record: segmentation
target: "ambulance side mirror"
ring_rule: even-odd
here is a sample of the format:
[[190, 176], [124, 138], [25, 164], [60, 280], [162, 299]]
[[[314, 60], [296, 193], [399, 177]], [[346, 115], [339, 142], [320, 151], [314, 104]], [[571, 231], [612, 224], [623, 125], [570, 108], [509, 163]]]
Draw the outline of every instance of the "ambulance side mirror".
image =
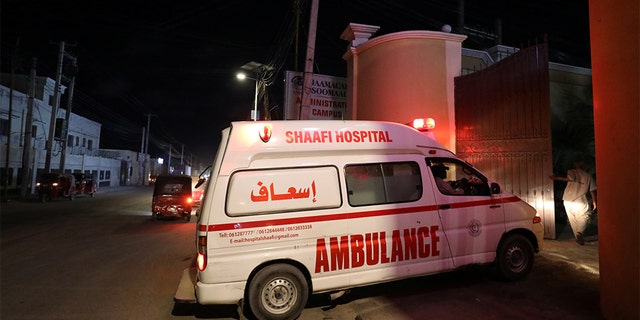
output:
[[494, 182], [495, 183], [491, 183], [490, 187], [492, 195], [493, 194], [497, 194], [501, 193], [501, 189], [499, 184]]

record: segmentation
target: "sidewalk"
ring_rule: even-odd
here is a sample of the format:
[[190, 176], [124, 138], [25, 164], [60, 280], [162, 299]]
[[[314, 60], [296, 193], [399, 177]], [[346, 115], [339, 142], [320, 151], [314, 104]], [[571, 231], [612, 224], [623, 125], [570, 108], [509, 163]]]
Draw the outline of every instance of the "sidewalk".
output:
[[[536, 256], [535, 271], [522, 281], [507, 283], [496, 281], [474, 281], [474, 272], [459, 272], [455, 275], [465, 279], [458, 284], [454, 278], [446, 278], [448, 282], [444, 284], [437, 282], [439, 276], [432, 276], [425, 281], [425, 286], [434, 286], [433, 290], [421, 290], [416, 294], [380, 299], [374, 295], [361, 299], [352, 308], [357, 313], [356, 320], [410, 320], [428, 318], [444, 320], [471, 319], [485, 320], [524, 319], [602, 320], [599, 302], [599, 253], [597, 236], [585, 237], [586, 245], [577, 245], [569, 225], [557, 225], [558, 235], [556, 239], [543, 239], [543, 250]], [[478, 278], [484, 277], [480, 271]]]
[[[21, 200], [19, 194], [8, 194], [5, 200], [4, 194], [0, 195], [0, 203], [7, 202], [24, 201], [29, 202], [38, 200], [38, 196], [36, 192], [35, 194], [28, 194], [25, 200]], [[111, 186], [109, 187], [98, 187], [96, 191], [97, 195], [105, 193], [125, 191], [137, 188], [147, 188], [147, 186]]]
[[557, 260], [561, 260], [574, 265], [579, 269], [584, 269], [592, 273], [599, 275], [599, 245], [597, 235], [585, 236], [585, 245], [582, 246], [577, 244], [574, 237], [571, 229], [569, 225], [556, 225], [558, 235], [556, 239], [544, 239], [543, 248], [540, 254], [551, 256]]

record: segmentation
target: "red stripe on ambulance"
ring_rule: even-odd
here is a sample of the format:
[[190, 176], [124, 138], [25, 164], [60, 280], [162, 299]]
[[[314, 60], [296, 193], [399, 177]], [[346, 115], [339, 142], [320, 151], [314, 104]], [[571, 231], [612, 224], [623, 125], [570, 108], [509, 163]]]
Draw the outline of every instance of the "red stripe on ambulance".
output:
[[[356, 212], [335, 214], [281, 219], [273, 219], [261, 221], [250, 221], [235, 223], [218, 224], [208, 225], [202, 224], [197, 226], [199, 231], [219, 231], [262, 227], [282, 225], [334, 221], [392, 215], [405, 214], [438, 210], [439, 205], [429, 205], [416, 207], [398, 208], [383, 210]], [[469, 207], [491, 205], [498, 205], [504, 203], [521, 201], [518, 197], [513, 196], [508, 198], [477, 201], [473, 201], [454, 203], [449, 203], [451, 208]]]

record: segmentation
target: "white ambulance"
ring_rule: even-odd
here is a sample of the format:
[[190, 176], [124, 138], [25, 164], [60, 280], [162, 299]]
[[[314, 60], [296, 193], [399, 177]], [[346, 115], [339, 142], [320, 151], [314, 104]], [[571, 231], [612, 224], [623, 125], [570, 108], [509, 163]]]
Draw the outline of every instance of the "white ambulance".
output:
[[473, 167], [415, 128], [402, 124], [372, 121], [258, 121], [254, 122], [235, 122], [223, 132], [197, 220], [197, 267], [185, 270], [175, 297], [176, 302], [196, 302], [203, 305], [242, 303], [245, 311], [259, 319], [294, 319], [300, 315], [311, 294], [337, 292], [348, 288], [443, 272], [471, 264], [496, 263], [498, 273], [509, 281], [523, 278], [532, 268], [535, 253], [541, 249], [543, 226], [534, 208], [508, 192]]

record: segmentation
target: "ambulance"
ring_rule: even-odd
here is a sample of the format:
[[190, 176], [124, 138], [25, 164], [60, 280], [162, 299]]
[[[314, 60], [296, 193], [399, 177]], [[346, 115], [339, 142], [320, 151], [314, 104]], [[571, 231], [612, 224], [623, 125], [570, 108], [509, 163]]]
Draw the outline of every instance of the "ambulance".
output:
[[294, 319], [300, 316], [311, 294], [340, 292], [349, 288], [444, 272], [472, 264], [494, 264], [499, 275], [508, 280], [517, 280], [526, 276], [533, 266], [535, 254], [541, 249], [544, 230], [536, 210], [442, 146], [423, 132], [404, 124], [374, 121], [295, 120], [277, 121], [234, 122], [222, 132], [222, 138], [212, 166], [196, 224], [196, 267], [185, 270], [174, 299], [177, 303], [222, 304], [241, 304], [244, 313], [259, 319]]

